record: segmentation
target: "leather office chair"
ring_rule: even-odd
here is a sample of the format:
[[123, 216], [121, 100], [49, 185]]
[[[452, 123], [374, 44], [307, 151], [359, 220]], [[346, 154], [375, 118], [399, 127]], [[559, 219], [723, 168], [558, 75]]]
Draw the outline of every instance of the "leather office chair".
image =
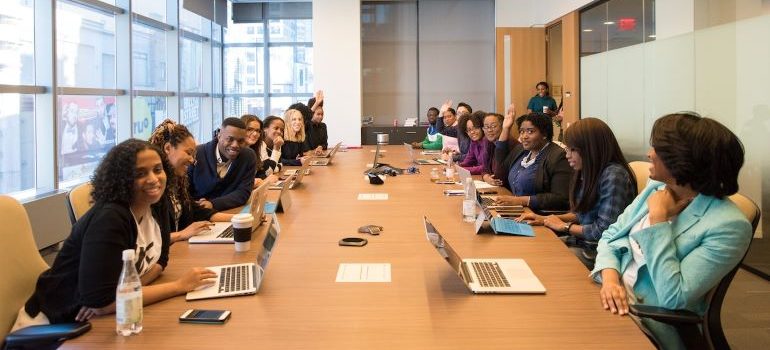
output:
[[649, 179], [650, 173], [649, 168], [652, 164], [650, 162], [638, 161], [633, 161], [628, 163], [635, 176], [637, 184], [637, 193], [641, 193], [646, 186]]
[[[0, 271], [0, 301], [0, 339], [5, 339], [4, 349], [35, 348], [45, 348], [59, 344], [64, 340], [83, 333], [91, 326], [87, 323], [63, 325], [35, 326], [19, 330], [11, 334], [8, 334], [16, 319], [19, 310], [33, 293], [38, 277], [48, 266], [40, 255], [33, 237], [31, 226], [26, 212], [23, 206], [13, 198], [6, 196], [0, 196], [0, 220], [3, 224], [0, 228], [0, 266], [4, 266]], [[80, 329], [73, 334], [72, 329]]]
[[93, 205], [93, 201], [91, 194], [93, 187], [90, 182], [86, 182], [71, 189], [66, 196], [66, 204], [71, 223], [74, 225], [80, 217], [82, 217]]
[[[641, 317], [647, 317], [670, 325], [676, 328], [687, 349], [730, 349], [723, 331], [721, 321], [721, 310], [724, 298], [731, 282], [741, 264], [740, 262], [706, 295], [707, 309], [703, 316], [697, 314], [688, 310], [671, 310], [659, 307], [644, 305], [629, 305], [631, 314]], [[755, 203], [750, 199], [740, 194], [735, 194], [729, 197], [744, 214], [752, 225], [752, 236], [757, 227], [760, 220], [761, 212]], [[748, 247], [743, 257], [748, 251]]]

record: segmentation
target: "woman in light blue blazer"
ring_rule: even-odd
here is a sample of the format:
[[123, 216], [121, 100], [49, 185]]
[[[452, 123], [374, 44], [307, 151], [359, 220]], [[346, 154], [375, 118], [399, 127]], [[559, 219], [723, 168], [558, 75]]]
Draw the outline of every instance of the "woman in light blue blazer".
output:
[[[602, 284], [600, 298], [604, 308], [620, 315], [628, 314], [628, 303], [637, 303], [673, 309], [684, 309], [703, 314], [706, 308], [705, 296], [742, 258], [749, 244], [752, 232], [750, 224], [742, 213], [727, 197], [738, 190], [737, 178], [744, 159], [743, 147], [737, 137], [723, 125], [711, 119], [701, 117], [693, 113], [669, 114], [657, 120], [653, 127], [648, 157], [652, 163], [648, 186], [625, 210], [618, 220], [603, 233], [599, 243], [596, 263], [590, 277]], [[685, 348], [673, 327], [648, 319], [640, 319], [641, 323], [650, 331], [665, 349]]]

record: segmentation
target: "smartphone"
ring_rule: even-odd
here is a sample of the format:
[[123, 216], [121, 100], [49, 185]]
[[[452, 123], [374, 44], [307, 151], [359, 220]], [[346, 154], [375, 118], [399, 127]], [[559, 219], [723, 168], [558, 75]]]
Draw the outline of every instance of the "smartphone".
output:
[[179, 322], [186, 323], [220, 324], [225, 323], [229, 318], [232, 312], [228, 310], [211, 310], [189, 309], [182, 314], [179, 318]]

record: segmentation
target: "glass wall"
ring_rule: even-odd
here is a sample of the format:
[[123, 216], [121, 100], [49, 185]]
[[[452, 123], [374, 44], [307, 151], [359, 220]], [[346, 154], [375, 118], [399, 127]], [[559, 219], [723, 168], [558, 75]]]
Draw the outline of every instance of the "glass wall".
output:
[[600, 2], [582, 11], [580, 15], [581, 41], [580, 39], [581, 56], [585, 56], [655, 40], [655, 0], [610, 0]]

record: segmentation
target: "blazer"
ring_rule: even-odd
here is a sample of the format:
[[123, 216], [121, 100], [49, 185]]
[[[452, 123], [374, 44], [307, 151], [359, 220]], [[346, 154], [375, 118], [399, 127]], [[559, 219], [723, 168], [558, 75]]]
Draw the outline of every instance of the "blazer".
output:
[[[662, 182], [650, 180], [647, 186], [604, 233], [599, 241], [595, 266], [590, 275], [595, 281], [601, 283], [601, 271], [605, 269], [615, 269], [622, 275], [632, 259], [629, 236], [638, 242], [645, 259], [645, 266], [640, 268], [637, 280], [633, 288], [637, 303], [673, 309], [687, 309], [702, 315], [707, 308], [705, 296], [725, 275], [739, 263], [748, 248], [752, 235], [752, 228], [743, 213], [728, 199], [721, 199], [700, 194], [671, 222], [659, 223], [630, 235], [630, 229], [648, 214], [647, 200], [655, 192], [666, 187]], [[661, 323], [643, 319], [645, 325], [661, 340], [671, 339], [672, 329]], [[682, 345], [673, 343], [663, 348], [675, 348]], [[679, 341], [677, 336], [672, 341]]]
[[[544, 159], [538, 166], [536, 173], [535, 186], [536, 192], [532, 205], [534, 210], [565, 211], [569, 209], [569, 187], [573, 171], [566, 159], [566, 153], [562, 148], [551, 142], [542, 150]], [[509, 153], [509, 142], [496, 141], [494, 159], [503, 159], [494, 176], [501, 180], [506, 188], [511, 189], [508, 180], [508, 174], [514, 162], [525, 150], [522, 145], [518, 143]]]
[[224, 178], [220, 179], [217, 170], [217, 162], [215, 154], [216, 139], [196, 147], [196, 164], [189, 167], [188, 171], [190, 191], [191, 196], [195, 199], [205, 198], [211, 202], [215, 210], [221, 211], [241, 206], [247, 202], [250, 196], [256, 172], [256, 156], [253, 150], [248, 147], [242, 147], [239, 155], [232, 163], [228, 172]]

